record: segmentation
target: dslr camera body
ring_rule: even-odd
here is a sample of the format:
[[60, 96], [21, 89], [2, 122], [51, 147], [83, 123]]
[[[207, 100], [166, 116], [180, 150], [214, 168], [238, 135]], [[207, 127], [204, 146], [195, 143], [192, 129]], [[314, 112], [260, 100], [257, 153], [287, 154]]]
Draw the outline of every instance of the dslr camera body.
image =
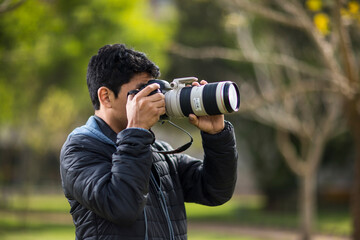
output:
[[150, 84], [156, 83], [160, 85], [160, 88], [149, 94], [151, 95], [159, 92], [165, 95], [166, 114], [161, 117], [162, 121], [173, 117], [178, 118], [188, 117], [190, 113], [200, 116], [224, 114], [238, 111], [240, 104], [240, 95], [238, 87], [234, 82], [227, 81], [211, 83], [199, 86], [191, 86], [192, 82], [198, 81], [197, 77], [187, 77], [183, 78], [176, 78], [170, 83], [164, 80], [157, 79], [149, 80], [150, 81], [138, 90], [132, 90], [127, 94], [135, 94]]

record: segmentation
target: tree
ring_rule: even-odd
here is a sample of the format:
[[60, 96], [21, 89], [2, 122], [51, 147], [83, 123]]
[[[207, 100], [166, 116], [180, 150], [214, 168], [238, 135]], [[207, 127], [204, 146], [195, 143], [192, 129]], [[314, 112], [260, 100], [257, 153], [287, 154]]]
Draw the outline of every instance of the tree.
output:
[[[239, 64], [226, 58], [232, 59], [232, 55], [228, 55], [225, 59], [212, 58], [213, 51], [219, 51], [221, 48], [213, 48], [210, 46], [222, 46], [223, 48], [234, 49], [237, 45], [236, 37], [223, 26], [227, 18], [227, 11], [223, 7], [222, 2], [206, 0], [197, 1], [187, 0], [176, 0], [179, 21], [174, 40], [169, 57], [170, 67], [165, 79], [170, 79], [183, 76], [196, 76], [200, 79], [205, 79], [210, 82], [227, 80], [236, 81], [239, 85], [247, 79], [253, 79], [253, 72], [251, 63], [245, 63]], [[250, 153], [251, 158], [241, 159], [248, 169], [241, 168], [238, 172], [252, 170], [255, 183], [259, 189], [265, 196], [265, 209], [283, 209], [285, 198], [287, 201], [286, 209], [293, 209], [294, 197], [297, 188], [296, 179], [282, 160], [279, 152], [271, 139], [275, 133], [272, 128], [245, 118], [236, 114], [232, 114], [225, 117], [236, 124], [236, 134], [241, 138], [246, 139], [246, 146], [241, 144], [240, 147], [245, 147]], [[198, 51], [192, 52], [194, 47], [201, 47], [211, 51], [203, 52], [197, 56]], [[266, 152], [259, 151], [259, 144]], [[190, 50], [183, 47], [185, 46], [192, 47]], [[290, 190], [293, 194], [288, 194]]]
[[[277, 138], [278, 147], [292, 171], [298, 176], [301, 182], [302, 204], [300, 211], [301, 217], [302, 239], [310, 239], [315, 209], [315, 200], [316, 172], [324, 150], [326, 142], [343, 131], [341, 110], [345, 110], [350, 129], [354, 135], [356, 146], [359, 146], [359, 112], [356, 106], [359, 102], [358, 85], [358, 73], [355, 54], [356, 50], [356, 42], [352, 35], [352, 28], [358, 27], [357, 19], [350, 14], [345, 14], [353, 11], [355, 2], [351, 1], [347, 5], [337, 2], [327, 2], [321, 10], [329, 12], [313, 12], [317, 5], [323, 2], [316, 0], [308, 0], [304, 6], [302, 2], [293, 0], [259, 1], [228, 0], [222, 2], [229, 12], [228, 25], [233, 28], [238, 39], [238, 49], [231, 49], [216, 47], [195, 49], [177, 45], [172, 48], [172, 52], [191, 58], [216, 58], [252, 62], [258, 83], [255, 87], [248, 84], [242, 85], [243, 100], [242, 111], [246, 111], [255, 119], [261, 122], [275, 127], [278, 131]], [[353, 206], [354, 213], [354, 238], [359, 240], [359, 209], [357, 200]], [[254, 14], [260, 18], [272, 21], [262, 33], [253, 27], [259, 19], [248, 13]], [[308, 47], [290, 36], [292, 31], [296, 31], [296, 37], [300, 37], [300, 41], [308, 43]], [[355, 199], [359, 193], [359, 181], [355, 180]], [[359, 154], [358, 152], [355, 169], [359, 172]], [[328, 28], [332, 19], [333, 29]], [[299, 45], [293, 45], [293, 40]]]
[[[7, 178], [7, 184], [13, 183], [15, 177], [21, 178], [20, 184], [39, 182], [43, 176], [36, 173], [44, 171], [49, 152], [57, 155], [67, 135], [75, 125], [82, 124], [87, 116], [93, 112], [86, 85], [86, 72], [87, 64], [91, 56], [95, 54], [100, 47], [106, 44], [123, 43], [138, 50], [146, 52], [151, 59], [161, 66], [162, 70], [166, 70], [166, 62], [165, 49], [172, 35], [172, 23], [160, 18], [153, 17], [149, 3], [144, 0], [127, 1], [123, 0], [112, 0], [100, 1], [96, 0], [50, 1], [35, 0], [31, 1], [3, 0], [0, 5], [0, 142], [1, 166], [5, 166], [17, 168], [18, 172], [15, 176], [5, 173], [0, 173], [0, 184], [4, 183], [2, 179]], [[17, 164], [11, 158], [28, 165]], [[0, 167], [0, 172], [6, 170]]]

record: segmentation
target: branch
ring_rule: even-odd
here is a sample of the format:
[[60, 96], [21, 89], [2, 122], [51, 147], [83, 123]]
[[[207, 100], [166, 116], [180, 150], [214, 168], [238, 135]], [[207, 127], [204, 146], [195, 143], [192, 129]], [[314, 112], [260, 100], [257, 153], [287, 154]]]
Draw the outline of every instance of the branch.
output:
[[[290, 69], [285, 69], [284, 74], [286, 74], [286, 77], [280, 76], [277, 78], [291, 79], [291, 86], [298, 86], [300, 87], [295, 89], [294, 88], [295, 92], [304, 87], [307, 88], [300, 94], [306, 95], [310, 92], [324, 92], [326, 95], [329, 89], [324, 87], [331, 82], [320, 81], [312, 79], [307, 79], [303, 76], [297, 72]], [[294, 95], [287, 91], [284, 93], [289, 93], [291, 94], [287, 94], [283, 101], [285, 109], [285, 111], [292, 112], [299, 112], [303, 116], [302, 121], [306, 123], [307, 125], [311, 126], [311, 129], [315, 129], [316, 121], [313, 115], [313, 111], [311, 109], [313, 108], [313, 104], [309, 98], [303, 98], [302, 104], [296, 104], [295, 101], [292, 101]], [[280, 44], [281, 52], [283, 52], [290, 56], [293, 55], [291, 46], [288, 46], [288, 42], [286, 40]], [[278, 86], [282, 83], [278, 84]], [[309, 133], [309, 131], [306, 132]]]
[[342, 51], [341, 51], [343, 58], [343, 62], [345, 69], [346, 74], [349, 82], [358, 88], [359, 83], [358, 70], [356, 59], [353, 52], [350, 37], [348, 32], [343, 22], [340, 14], [341, 4], [339, 0], [336, 0], [336, 4], [337, 8], [335, 10], [335, 21], [337, 28], [340, 40], [340, 47]]
[[169, 51], [174, 54], [187, 58], [192, 59], [212, 59], [216, 58], [228, 60], [239, 61], [245, 61], [245, 59], [239, 50], [232, 49], [220, 47], [214, 47], [196, 48], [185, 46], [177, 43], [173, 43], [170, 47]]
[[[277, 102], [283, 100], [283, 102], [289, 101], [299, 95], [311, 92], [325, 93], [338, 93], [337, 89], [333, 87], [327, 87], [317, 81], [309, 82], [304, 81], [293, 84], [289, 87], [285, 88], [279, 88], [271, 92], [267, 92], [261, 96], [256, 94], [254, 90], [249, 86], [246, 83], [241, 85], [241, 89], [245, 88], [243, 92], [247, 94], [253, 95], [253, 97], [248, 97], [244, 96], [239, 111], [241, 113], [248, 113], [264, 124], [277, 127], [276, 128], [291, 132], [306, 139], [311, 139], [316, 128], [312, 123], [317, 121], [312, 119], [311, 121], [302, 119], [301, 122], [295, 117], [287, 113], [278, 111], [274, 114], [268, 111], [261, 110], [270, 106]], [[315, 117], [311, 113], [308, 117]]]
[[263, 53], [261, 57], [255, 57], [247, 56], [251, 58], [244, 57], [239, 50], [232, 49], [219, 47], [213, 47], [195, 48], [186, 46], [179, 44], [175, 43], [170, 46], [169, 51], [170, 52], [179, 56], [191, 59], [213, 59], [215, 58], [233, 61], [245, 62], [257, 64], [272, 64], [281, 66], [315, 77], [327, 78], [330, 79], [343, 95], [349, 97], [353, 96], [356, 90], [350, 86], [348, 84], [345, 77], [339, 73], [330, 70], [324, 69], [320, 70], [304, 62], [289, 56], [283, 54], [269, 53]]
[[[289, 26], [297, 28], [303, 28], [302, 24], [300, 23], [295, 19], [291, 16], [282, 13], [274, 10], [268, 7], [264, 7], [263, 5], [257, 4], [256, 3], [242, 0], [224, 0], [230, 4], [230, 10], [232, 10], [235, 6], [235, 8], [240, 9], [254, 13], [263, 17], [270, 20]], [[223, 0], [219, 3], [223, 4]]]
[[347, 79], [343, 74], [336, 60], [333, 47], [331, 45], [320, 33], [313, 24], [309, 16], [301, 5], [295, 1], [290, 2], [285, 0], [278, 0], [276, 1], [279, 7], [283, 8], [289, 15], [273, 10], [269, 7], [264, 7], [263, 5], [248, 1], [242, 0], [226, 0], [230, 6], [230, 11], [234, 11], [234, 9], [243, 10], [250, 12], [272, 21], [282, 24], [302, 29], [307, 32], [319, 50], [324, 62], [328, 68], [327, 75], [340, 90], [344, 96], [351, 99], [357, 92], [359, 87], [350, 85]]
[[246, 58], [239, 50], [220, 47], [211, 47], [195, 48], [182, 45], [177, 43], [173, 43], [168, 51], [179, 56], [191, 59], [221, 59], [233, 61], [253, 63], [262, 64], [272, 64], [281, 66], [316, 77], [327, 76], [331, 74], [325, 71], [327, 70], [320, 70], [306, 63], [287, 55], [272, 53], [262, 53], [261, 57], [247, 56]]
[[321, 120], [319, 126], [322, 126], [317, 129], [312, 140], [311, 147], [308, 153], [307, 157], [309, 164], [309, 170], [315, 172], [321, 160], [321, 156], [325, 147], [325, 143], [331, 138], [332, 134], [339, 126], [339, 121], [342, 111], [341, 106], [342, 102], [338, 99], [335, 99], [330, 96], [330, 99], [326, 100], [328, 101], [326, 108], [328, 112]]
[[302, 130], [302, 122], [300, 122], [298, 118], [297, 118], [291, 114], [283, 111], [276, 111], [276, 109], [269, 107], [267, 108], [261, 109], [257, 109], [257, 110], [251, 113], [252, 117], [258, 121], [258, 122], [280, 129], [284, 131], [293, 133], [298, 136], [306, 137], [306, 133]]
[[298, 155], [291, 141], [290, 137], [288, 133], [280, 130], [277, 130], [277, 134], [276, 139], [278, 147], [280, 152], [283, 156], [288, 165], [293, 172], [299, 176], [304, 176], [305, 172], [305, 164], [302, 160], [298, 158]]
[[26, 0], [19, 0], [18, 2], [11, 5], [11, 0], [6, 0], [0, 4], [0, 14], [14, 10], [23, 4]]
[[302, 5], [300, 5], [298, 0], [275, 0], [276, 3], [277, 1], [277, 5], [290, 15], [294, 16], [296, 19], [298, 21], [302, 23], [302, 26], [304, 26], [303, 24], [307, 22], [302, 21], [303, 17], [303, 13], [307, 14], [301, 10], [303, 9]]
[[[335, 48], [324, 38], [316, 28], [313, 23], [303, 6], [296, 1], [276, 0], [280, 6], [287, 10], [290, 14], [294, 14], [298, 20], [302, 22], [304, 29], [309, 35], [313, 40], [320, 52], [324, 62], [328, 68], [331, 73], [330, 77], [335, 84], [339, 87], [344, 96], [348, 98], [352, 98], [356, 93], [358, 89], [348, 83], [348, 79], [344, 76], [338, 63], [336, 60], [335, 52]], [[337, 8], [337, 12], [339, 12], [341, 8]]]

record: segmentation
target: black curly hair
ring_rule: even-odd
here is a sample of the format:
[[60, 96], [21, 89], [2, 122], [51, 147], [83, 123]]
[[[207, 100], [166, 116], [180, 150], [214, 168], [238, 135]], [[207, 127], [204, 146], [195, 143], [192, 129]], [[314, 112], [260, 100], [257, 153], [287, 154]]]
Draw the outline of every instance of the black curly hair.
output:
[[91, 100], [95, 110], [100, 110], [100, 103], [97, 94], [98, 89], [103, 86], [108, 88], [115, 93], [115, 97], [117, 97], [122, 85], [128, 83], [135, 74], [144, 73], [148, 73], [151, 77], [155, 78], [159, 77], [160, 73], [158, 66], [157, 66], [147, 58], [145, 54], [128, 48], [123, 44], [115, 44], [111, 45], [105, 45], [104, 47], [100, 48], [97, 55], [92, 56], [89, 62], [87, 73], [87, 84]]

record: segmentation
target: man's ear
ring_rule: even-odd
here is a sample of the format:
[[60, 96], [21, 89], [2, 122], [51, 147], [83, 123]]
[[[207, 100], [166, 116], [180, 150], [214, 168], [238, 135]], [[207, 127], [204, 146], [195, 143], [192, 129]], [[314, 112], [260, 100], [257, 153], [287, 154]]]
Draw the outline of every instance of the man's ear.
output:
[[97, 94], [98, 94], [98, 98], [100, 103], [100, 105], [102, 105], [107, 108], [111, 108], [112, 107], [112, 103], [114, 98], [114, 95], [112, 91], [106, 87], [105, 88], [104, 86], [99, 88]]

